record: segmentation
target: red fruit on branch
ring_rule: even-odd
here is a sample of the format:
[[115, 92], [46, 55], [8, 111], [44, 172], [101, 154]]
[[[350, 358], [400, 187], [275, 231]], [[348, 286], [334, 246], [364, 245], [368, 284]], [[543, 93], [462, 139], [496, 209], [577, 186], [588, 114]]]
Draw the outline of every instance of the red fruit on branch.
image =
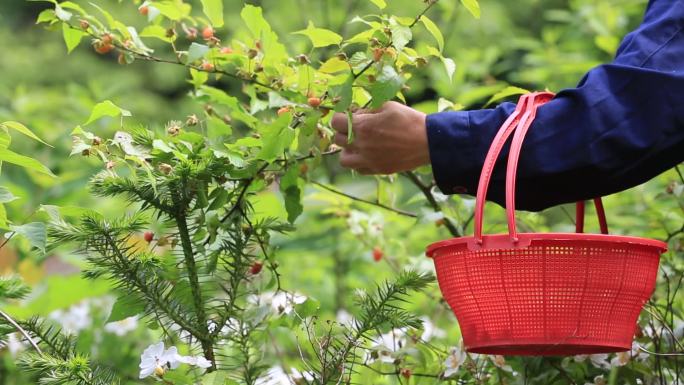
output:
[[201, 65], [202, 70], [209, 72], [213, 72], [215, 68], [215, 66], [211, 63], [207, 61], [203, 61]]
[[154, 233], [150, 231], [148, 231], [143, 234], [143, 236], [144, 240], [149, 243], [154, 239]]
[[211, 40], [214, 36], [214, 29], [210, 26], [206, 26], [202, 31], [202, 37], [206, 40]]
[[263, 267], [263, 263], [259, 262], [254, 262], [250, 268], [250, 273], [253, 275], [259, 274], [261, 271]]
[[290, 108], [286, 106], [284, 106], [277, 110], [277, 115], [280, 116], [284, 114], [289, 112], [290, 110]]
[[109, 33], [105, 33], [101, 36], [101, 40], [103, 44], [107, 44], [111, 45], [114, 39], [112, 35]]
[[148, 16], [149, 12], [149, 7], [146, 5], [144, 5], [139, 8], [139, 13], [144, 16]]
[[106, 54], [110, 52], [115, 48], [112, 44], [107, 44], [102, 41], [97, 41], [93, 46], [96, 52], [100, 54]]
[[410, 369], [406, 368], [402, 368], [400, 371], [401, 376], [405, 378], [405, 379], [409, 379], [411, 377], [412, 373], [412, 372]]
[[219, 51], [223, 54], [232, 54], [233, 52], [232, 48], [228, 47], [224, 47]]
[[379, 62], [384, 54], [385, 50], [382, 48], [378, 48], [380, 47], [373, 49], [373, 59], [375, 62]]
[[381, 248], [377, 246], [375, 248], [374, 246], [372, 253], [374, 261], [379, 262], [382, 258], [384, 254]]
[[312, 97], [308, 98], [308, 104], [312, 107], [317, 108], [321, 103], [321, 99], [317, 97]]

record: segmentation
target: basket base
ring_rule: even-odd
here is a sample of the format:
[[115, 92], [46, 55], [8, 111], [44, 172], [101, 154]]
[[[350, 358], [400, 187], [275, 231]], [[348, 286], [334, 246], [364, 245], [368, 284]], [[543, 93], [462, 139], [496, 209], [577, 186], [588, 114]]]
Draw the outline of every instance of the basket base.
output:
[[465, 350], [470, 353], [511, 356], [569, 356], [621, 352], [630, 350], [631, 347], [612, 345], [599, 344], [595, 345], [585, 344], [495, 344], [497, 345], [479, 346], [466, 346]]

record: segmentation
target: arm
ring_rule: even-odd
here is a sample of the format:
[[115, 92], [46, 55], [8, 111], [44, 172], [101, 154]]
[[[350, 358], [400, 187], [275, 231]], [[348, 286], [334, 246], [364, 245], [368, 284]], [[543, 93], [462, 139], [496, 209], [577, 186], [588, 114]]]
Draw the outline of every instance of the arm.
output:
[[[684, 1], [659, 0], [651, 2], [643, 24], [625, 38], [613, 63], [597, 67], [588, 73], [576, 88], [561, 91], [553, 100], [540, 108], [523, 147], [518, 173], [518, 204], [519, 209], [538, 210], [558, 204], [610, 194], [642, 183], [684, 160], [684, 20]], [[428, 116], [426, 122], [430, 156], [436, 181], [443, 193], [464, 193], [475, 194], [481, 166], [494, 134], [513, 109], [513, 104], [505, 103], [495, 109], [474, 111], [437, 113]], [[504, 163], [500, 158], [488, 198], [502, 205], [504, 200]]]
[[[524, 210], [540, 210], [554, 205], [611, 194], [642, 183], [684, 160], [684, 4], [684, 0], [651, 0], [643, 24], [623, 40], [613, 63], [595, 68], [584, 77], [576, 88], [563, 90], [550, 102], [541, 107], [524, 143], [518, 171], [517, 207]], [[438, 113], [427, 116], [399, 103], [389, 102], [377, 111], [366, 111], [353, 115], [352, 126], [355, 132], [354, 144], [346, 144], [347, 123], [344, 114], [335, 114], [331, 124], [338, 132], [334, 142], [344, 148], [340, 160], [342, 166], [356, 169], [365, 174], [380, 173], [384, 174], [403, 171], [431, 162], [436, 182], [443, 192], [475, 194], [483, 160], [497, 130], [514, 108], [513, 104], [505, 103], [494, 109]], [[504, 162], [500, 158], [489, 191], [489, 199], [504, 205]], [[501, 158], [508, 156], [505, 150]]]

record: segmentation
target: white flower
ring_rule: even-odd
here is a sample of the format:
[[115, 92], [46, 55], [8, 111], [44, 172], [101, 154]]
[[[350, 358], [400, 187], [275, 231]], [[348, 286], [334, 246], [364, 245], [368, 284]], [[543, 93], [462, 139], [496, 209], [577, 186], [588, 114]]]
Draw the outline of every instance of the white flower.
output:
[[[392, 363], [396, 360], [393, 353], [395, 353], [406, 345], [406, 328], [392, 329], [387, 333], [380, 335], [373, 340], [371, 350], [376, 352], [381, 362]], [[366, 359], [371, 363], [373, 360], [372, 356]]]
[[115, 334], [120, 337], [125, 335], [132, 331], [136, 330], [138, 326], [138, 316], [132, 316], [119, 321], [111, 322], [105, 324], [104, 329], [106, 331]]
[[156, 373], [163, 374], [166, 366], [170, 369], [176, 369], [182, 363], [203, 368], [211, 367], [211, 362], [201, 356], [182, 356], [178, 354], [177, 348], [173, 346], [165, 350], [164, 343], [160, 342], [146, 348], [141, 357], [139, 378], [142, 379]]
[[578, 355], [574, 356], [575, 362], [584, 362], [588, 357], [592, 365], [598, 368], [603, 369], [611, 369], [611, 364], [608, 360], [608, 354], [604, 354]]
[[509, 372], [513, 374], [513, 375], [517, 375], [517, 373], [513, 371], [512, 367], [509, 365], [507, 365], [504, 356], [500, 355], [492, 355], [494, 356], [490, 356], [491, 361], [493, 362], [495, 366], [507, 372]]
[[265, 375], [256, 380], [255, 385], [291, 385], [303, 379], [309, 383], [313, 382], [314, 378], [310, 372], [300, 372], [295, 368], [291, 368], [291, 374], [287, 374], [283, 368], [278, 366], [269, 369]]
[[177, 351], [177, 347], [171, 347], [166, 351], [164, 345], [163, 341], [147, 347], [141, 356], [139, 379], [142, 379], [147, 377], [156, 372], [163, 371], [163, 367], [167, 365], [169, 368], [174, 369], [178, 367], [181, 358]]
[[444, 377], [446, 378], [450, 377], [458, 372], [460, 367], [465, 361], [467, 357], [466, 353], [459, 347], [452, 347], [444, 363], [446, 369], [444, 373]]
[[87, 328], [91, 325], [92, 321], [89, 313], [90, 309], [88, 302], [84, 301], [72, 306], [66, 310], [56, 310], [50, 313], [48, 317], [60, 323], [65, 333], [70, 334], [75, 334]]
[[423, 316], [421, 319], [423, 327], [423, 332], [420, 339], [426, 342], [430, 341], [433, 338], [441, 338], [445, 336], [446, 332], [438, 327], [431, 321], [429, 317]]
[[383, 226], [384, 228], [383, 218], [380, 214], [374, 213], [370, 215], [360, 211], [352, 210], [347, 220], [348, 225], [352, 234], [357, 235], [362, 235], [366, 234], [372, 237], [376, 237], [382, 234]]
[[342, 325], [350, 327], [354, 325], [355, 321], [355, 319], [351, 313], [344, 309], [339, 309], [336, 315], [336, 319], [339, 324]]
[[275, 314], [290, 314], [293, 310], [295, 305], [303, 303], [306, 301], [307, 297], [297, 293], [290, 293], [282, 291], [276, 292], [278, 293], [270, 292], [263, 293], [259, 296], [252, 296], [251, 301], [256, 304], [263, 304], [270, 305]]
[[11, 333], [7, 336], [7, 340], [4, 345], [0, 344], [0, 348], [6, 347], [12, 357], [15, 357], [20, 351], [24, 350], [25, 346], [24, 342], [18, 336], [16, 333]]

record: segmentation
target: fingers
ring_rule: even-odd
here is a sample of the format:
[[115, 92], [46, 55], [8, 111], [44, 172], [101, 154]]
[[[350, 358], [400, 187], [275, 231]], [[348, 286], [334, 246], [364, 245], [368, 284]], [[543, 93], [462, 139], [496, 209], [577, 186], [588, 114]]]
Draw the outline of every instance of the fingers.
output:
[[[366, 110], [360, 110], [352, 115], [352, 126], [355, 132], [365, 126], [370, 125], [377, 119], [377, 110], [372, 111]], [[335, 113], [331, 120], [331, 127], [338, 132], [345, 134], [348, 132], [348, 121], [347, 114], [343, 113]]]
[[340, 164], [342, 167], [356, 169], [356, 170], [367, 169], [368, 167], [365, 160], [360, 154], [353, 152], [348, 149], [343, 149], [340, 155]]

